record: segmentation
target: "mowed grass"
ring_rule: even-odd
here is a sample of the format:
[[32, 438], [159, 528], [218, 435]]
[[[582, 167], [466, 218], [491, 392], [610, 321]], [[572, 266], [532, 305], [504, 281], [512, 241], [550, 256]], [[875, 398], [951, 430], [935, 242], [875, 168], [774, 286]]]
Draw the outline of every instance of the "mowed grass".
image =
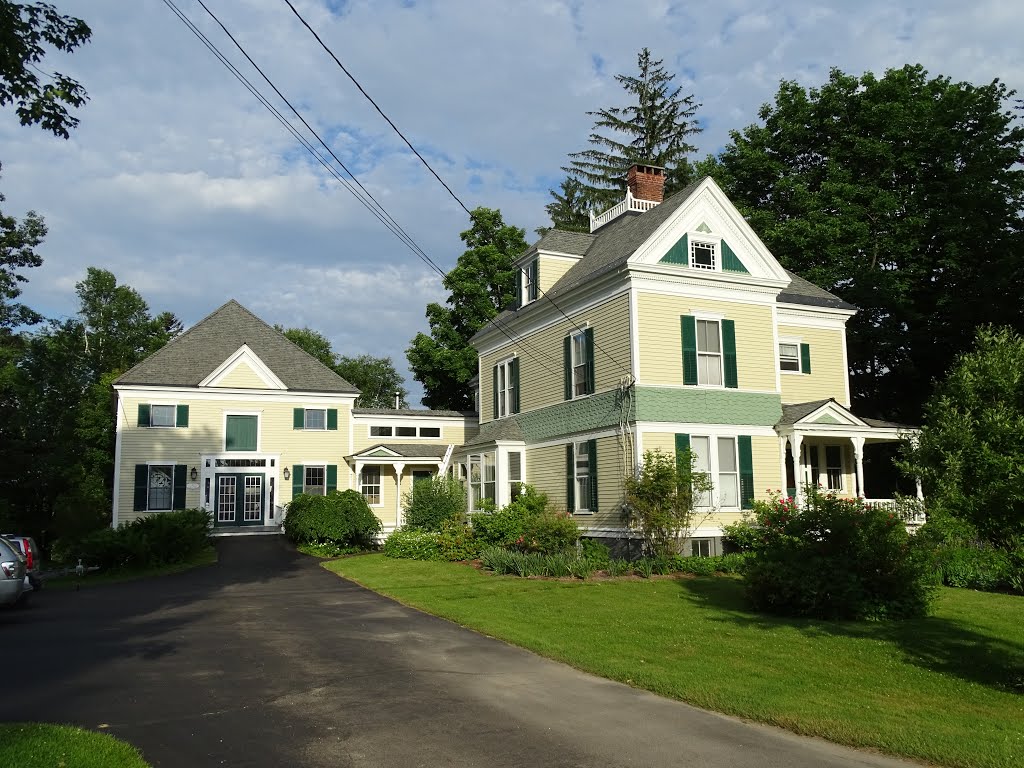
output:
[[16, 768], [57, 768], [63, 766], [70, 768], [150, 768], [136, 748], [109, 735], [84, 730], [76, 727], [35, 723], [0, 723], [0, 766]]
[[949, 766], [1024, 766], [1024, 597], [942, 588], [932, 617], [904, 622], [878, 623], [832, 622], [765, 617], [745, 609], [742, 581], [727, 577], [632, 580], [559, 581], [496, 576], [459, 564], [410, 561], [371, 555], [323, 563], [326, 568], [400, 601], [578, 668], [702, 707], [850, 745]]
[[[173, 574], [218, 562], [218, 556], [216, 550], [212, 545], [182, 563], [133, 569], [129, 568], [116, 570], [91, 572], [80, 576], [73, 574], [45, 579], [44, 589], [64, 590], [106, 584], [118, 583]], [[1, 763], [0, 768], [5, 768]]]

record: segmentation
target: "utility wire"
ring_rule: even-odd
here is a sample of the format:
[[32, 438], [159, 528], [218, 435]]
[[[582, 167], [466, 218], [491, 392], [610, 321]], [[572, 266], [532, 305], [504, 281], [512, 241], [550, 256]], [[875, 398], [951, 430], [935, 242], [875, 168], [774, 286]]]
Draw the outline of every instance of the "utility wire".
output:
[[[384, 112], [358, 81], [344, 65], [333, 51], [322, 39], [299, 12], [290, 0], [283, 0], [292, 12], [309, 31], [324, 50], [328, 53], [338, 66], [385, 120], [395, 132], [456, 201], [467, 213], [471, 213], [463, 202], [429, 164], [396, 125]], [[583, 331], [582, 327], [573, 320], [538, 284], [537, 289], [541, 296], [547, 299], [555, 309], [579, 331]], [[605, 355], [628, 376], [632, 375], [631, 370], [620, 362], [610, 353], [602, 347], [595, 338], [594, 347]], [[204, 7], [202, 0], [197, 0]]]
[[422, 155], [412, 144], [363, 87], [355, 77], [349, 71], [298, 11], [290, 0], [284, 0], [293, 13], [307, 29], [364, 96], [430, 172], [464, 210], [468, 214], [472, 213], [451, 188], [436, 172]]
[[[372, 196], [316, 132], [262, 71], [214, 14], [199, 0], [200, 4], [228, 36], [280, 97], [285, 101], [295, 114], [353, 180], [369, 200], [365, 199], [317, 150], [259, 91], [227, 58], [205, 34], [170, 0], [162, 0], [165, 4], [200, 40], [214, 55], [309, 152], [373, 214], [432, 270], [444, 278], [447, 274], [414, 241]], [[515, 339], [496, 318], [491, 321], [513, 344], [533, 356], [550, 375], [557, 375], [543, 360], [543, 353], [530, 352], [534, 348], [523, 339]]]

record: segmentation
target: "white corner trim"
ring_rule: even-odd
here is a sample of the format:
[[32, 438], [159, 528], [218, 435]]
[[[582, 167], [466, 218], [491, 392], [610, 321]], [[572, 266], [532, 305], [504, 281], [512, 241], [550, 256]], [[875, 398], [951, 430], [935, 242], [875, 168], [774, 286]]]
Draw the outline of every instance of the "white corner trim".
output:
[[241, 364], [247, 364], [267, 386], [268, 389], [287, 390], [286, 386], [260, 358], [246, 344], [242, 346], [204, 379], [199, 383], [199, 387], [215, 387]]
[[[112, 528], [117, 528], [119, 523], [119, 516], [120, 484], [122, 473], [121, 461], [122, 457], [122, 440], [123, 434], [122, 425], [123, 403], [120, 393], [115, 393], [116, 400], [115, 409], [115, 433], [114, 478], [112, 497]], [[124, 424], [127, 425], [127, 415], [124, 414]]]

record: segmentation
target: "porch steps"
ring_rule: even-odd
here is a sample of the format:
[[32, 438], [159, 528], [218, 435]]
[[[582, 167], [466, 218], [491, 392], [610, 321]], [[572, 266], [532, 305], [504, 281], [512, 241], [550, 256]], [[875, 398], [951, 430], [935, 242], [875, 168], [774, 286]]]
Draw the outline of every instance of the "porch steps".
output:
[[252, 526], [228, 528], [215, 528], [211, 534], [212, 537], [229, 537], [252, 536], [279, 535], [283, 535], [282, 527], [279, 525], [266, 525], [262, 526]]

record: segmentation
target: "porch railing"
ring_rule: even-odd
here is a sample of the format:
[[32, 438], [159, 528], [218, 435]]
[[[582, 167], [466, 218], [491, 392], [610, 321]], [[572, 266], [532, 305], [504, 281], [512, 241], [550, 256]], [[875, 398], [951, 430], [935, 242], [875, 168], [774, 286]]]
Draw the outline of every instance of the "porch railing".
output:
[[926, 516], [922, 507], [903, 503], [893, 499], [864, 499], [864, 504], [869, 507], [882, 509], [899, 516], [909, 528], [915, 528], [923, 525], [926, 521]]
[[643, 200], [634, 197], [628, 188], [626, 198], [602, 213], [597, 215], [590, 211], [590, 231], [592, 232], [626, 212], [629, 211], [644, 212], [658, 206], [658, 201]]

